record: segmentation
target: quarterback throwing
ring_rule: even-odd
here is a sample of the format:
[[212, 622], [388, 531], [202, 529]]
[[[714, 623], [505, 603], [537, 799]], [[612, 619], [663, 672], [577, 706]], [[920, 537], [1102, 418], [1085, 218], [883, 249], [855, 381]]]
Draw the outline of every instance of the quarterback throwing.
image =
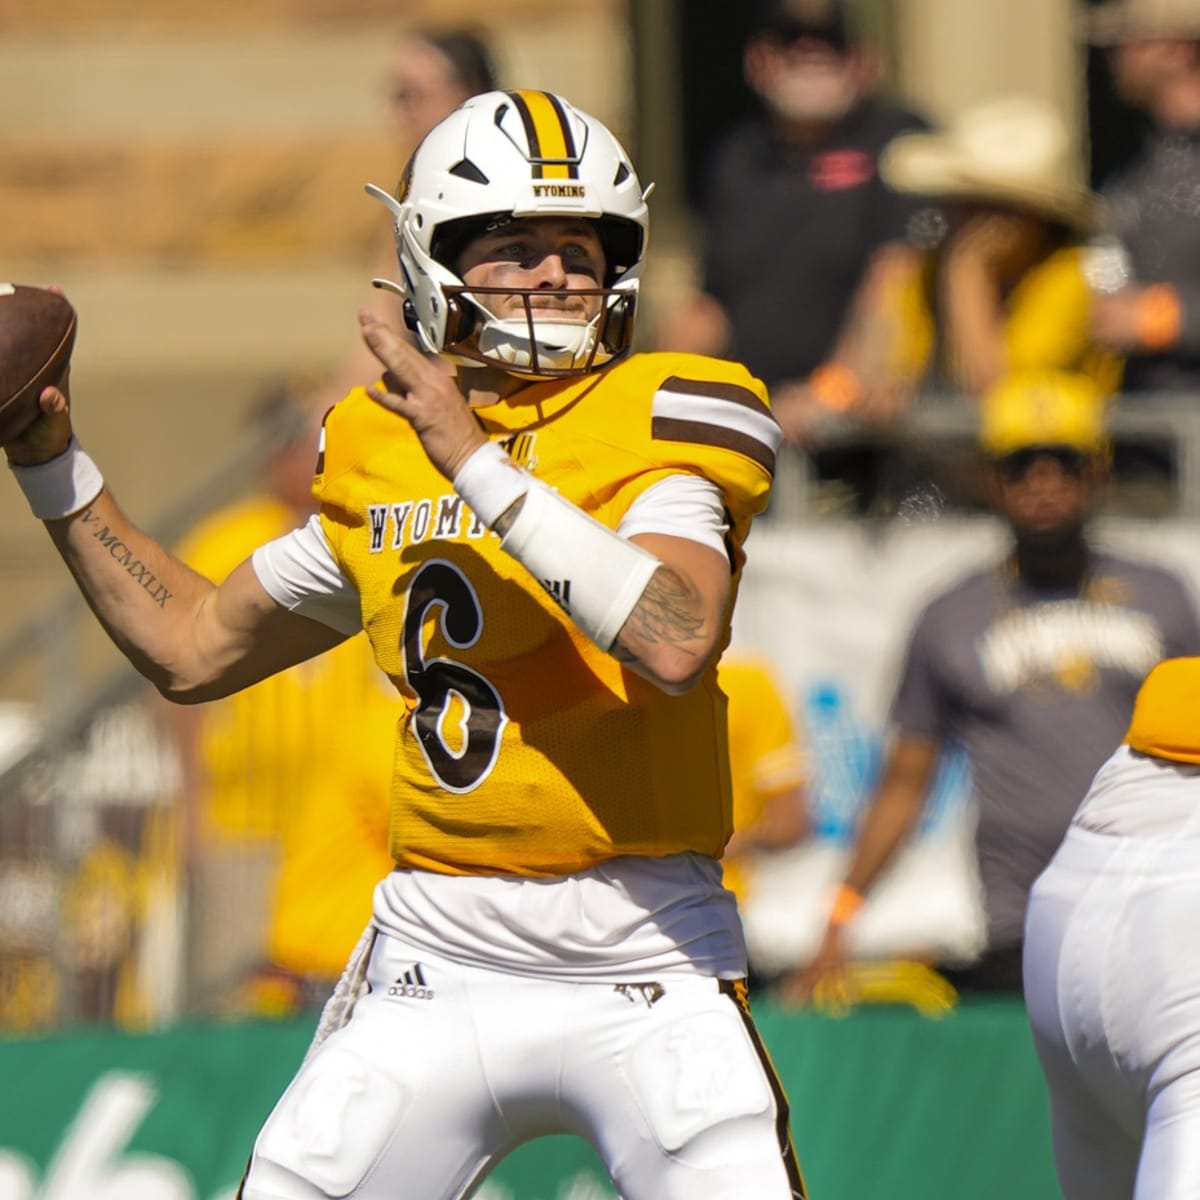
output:
[[[7, 450], [26, 493], [111, 636], [167, 697], [186, 703], [222, 695], [326, 649], [362, 627], [403, 702], [395, 752], [390, 873], [375, 889], [374, 918], [325, 1010], [310, 1054], [258, 1137], [241, 1193], [245, 1200], [470, 1196], [495, 1162], [518, 1144], [547, 1133], [575, 1132], [595, 1145], [624, 1200], [785, 1200], [806, 1195], [790, 1137], [786, 1102], [748, 1014], [742, 929], [717, 863], [732, 827], [723, 697], [716, 683], [751, 520], [767, 501], [779, 436], [761, 384], [737, 364], [697, 356], [629, 354], [648, 225], [646, 195], [624, 150], [602, 124], [553, 94], [518, 90], [475, 96], [426, 136], [394, 194], [371, 189], [392, 210], [406, 318], [419, 346], [365, 313], [362, 334], [383, 368], [376, 384], [355, 390], [328, 413], [314, 487], [321, 508], [307, 526], [261, 548], [219, 588], [189, 571], [131, 525], [72, 435], [66, 394], [47, 388], [39, 422]], [[158, 606], [104, 548], [101, 531], [119, 537], [170, 593]]]

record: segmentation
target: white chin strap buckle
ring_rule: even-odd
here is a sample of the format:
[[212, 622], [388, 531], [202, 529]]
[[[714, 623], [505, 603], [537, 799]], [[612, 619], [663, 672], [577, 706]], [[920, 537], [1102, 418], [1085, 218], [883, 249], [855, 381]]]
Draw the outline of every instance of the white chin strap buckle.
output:
[[[585, 323], [536, 320], [534, 326], [536, 337], [531, 346], [528, 323], [522, 319], [501, 319], [486, 317], [478, 335], [477, 346], [481, 354], [509, 365], [524, 367], [541, 367], [557, 370], [568, 369], [587, 363], [595, 342], [597, 318]], [[592, 361], [598, 365], [611, 357], [601, 346]]]

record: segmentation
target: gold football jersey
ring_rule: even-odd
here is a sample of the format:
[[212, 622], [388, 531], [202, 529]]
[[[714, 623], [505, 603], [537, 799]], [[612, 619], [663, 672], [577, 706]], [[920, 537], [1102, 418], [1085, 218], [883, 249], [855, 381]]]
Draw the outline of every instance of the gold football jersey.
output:
[[[731, 831], [730, 792], [724, 702], [713, 671], [687, 695], [670, 696], [624, 668], [580, 633], [558, 604], [570, 580], [539, 582], [507, 553], [430, 463], [408, 425], [357, 389], [329, 413], [315, 487], [332, 553], [360, 593], [363, 621], [377, 658], [405, 701], [396, 744], [390, 838], [398, 865], [443, 873], [551, 876], [583, 870], [620, 854], [665, 855], [689, 850], [718, 857]], [[500, 403], [475, 410], [485, 429], [519, 464], [608, 527], [615, 529], [637, 496], [673, 473], [701, 475], [720, 487], [728, 512], [728, 547], [736, 592], [750, 520], [767, 502], [779, 437], [762, 385], [737, 364], [689, 355], [647, 353], [590, 376], [532, 383]]]

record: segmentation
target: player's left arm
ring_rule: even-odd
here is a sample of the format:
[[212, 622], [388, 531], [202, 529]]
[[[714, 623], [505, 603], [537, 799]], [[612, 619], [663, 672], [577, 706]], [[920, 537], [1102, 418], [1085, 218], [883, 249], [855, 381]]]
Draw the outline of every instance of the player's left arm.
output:
[[685, 538], [643, 532], [628, 540], [654, 556], [659, 563], [619, 632], [611, 652], [621, 662], [668, 692], [688, 691], [700, 679], [719, 650], [726, 625], [731, 588], [729, 560], [706, 545]]

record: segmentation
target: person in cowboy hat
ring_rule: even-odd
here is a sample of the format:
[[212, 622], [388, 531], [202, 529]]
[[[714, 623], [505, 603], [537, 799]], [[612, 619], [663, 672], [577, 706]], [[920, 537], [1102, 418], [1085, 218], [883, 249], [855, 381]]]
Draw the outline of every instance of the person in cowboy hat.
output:
[[1111, 235], [1091, 259], [1090, 277], [1096, 292], [1091, 330], [1098, 341], [1128, 359], [1122, 385], [1125, 393], [1194, 393], [1200, 386], [1200, 206], [1195, 199], [1200, 187], [1200, 5], [1194, 0], [1114, 0], [1095, 9], [1088, 26], [1090, 41], [1108, 49], [1108, 63], [1118, 97], [1150, 118], [1151, 131], [1141, 150], [1105, 184], [1104, 194], [1111, 210]]
[[1091, 297], [1083, 270], [1086, 237], [1097, 227], [1101, 210], [1098, 197], [1083, 184], [1066, 126], [1053, 107], [1031, 96], [1013, 95], [990, 99], [966, 110], [943, 131], [904, 135], [893, 142], [881, 159], [881, 174], [897, 190], [926, 196], [938, 202], [941, 215], [931, 233], [923, 270], [902, 293], [880, 298], [879, 307], [891, 315], [890, 339], [878, 348], [878, 385], [903, 390], [923, 386], [980, 395], [1011, 370], [1067, 369], [1089, 375], [1104, 392], [1113, 389], [1119, 376], [1118, 363], [1096, 349], [1089, 332]]

